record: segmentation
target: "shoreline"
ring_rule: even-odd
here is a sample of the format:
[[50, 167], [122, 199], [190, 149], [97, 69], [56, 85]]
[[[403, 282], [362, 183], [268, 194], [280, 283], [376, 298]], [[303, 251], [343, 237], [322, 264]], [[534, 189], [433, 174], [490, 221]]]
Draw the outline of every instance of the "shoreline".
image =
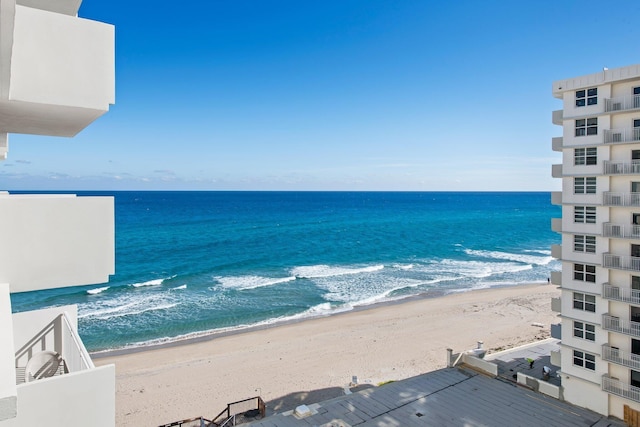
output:
[[416, 298], [323, 317], [313, 318], [256, 330], [240, 332], [203, 340], [96, 359], [96, 366], [116, 364], [116, 422], [118, 426], [157, 425], [198, 416], [213, 416], [225, 408], [228, 403], [259, 395], [266, 401], [270, 411], [281, 412], [305, 403], [309, 404], [340, 396], [354, 375], [362, 386], [374, 386], [385, 381], [403, 379], [445, 367], [447, 347], [462, 351], [475, 347], [480, 339], [489, 353], [547, 338], [550, 324], [557, 322], [557, 313], [551, 311], [550, 299], [561, 294], [556, 286], [545, 283], [499, 287], [454, 293], [435, 298]]
[[431, 290], [418, 294], [391, 300], [386, 300], [365, 305], [356, 305], [349, 309], [311, 316], [277, 321], [270, 323], [232, 327], [195, 332], [196, 336], [180, 338], [180, 336], [167, 338], [166, 342], [147, 344], [111, 349], [89, 352], [91, 359], [97, 359], [121, 356], [143, 352], [176, 347], [209, 341], [239, 334], [248, 333], [319, 319], [332, 317], [369, 310], [374, 310], [381, 307], [400, 305], [425, 299], [436, 299], [443, 298], [453, 295], [470, 293], [495, 289], [544, 285], [548, 285], [548, 282], [530, 282], [515, 284], [503, 284], [477, 289], [457, 289], [445, 291], [430, 292]]

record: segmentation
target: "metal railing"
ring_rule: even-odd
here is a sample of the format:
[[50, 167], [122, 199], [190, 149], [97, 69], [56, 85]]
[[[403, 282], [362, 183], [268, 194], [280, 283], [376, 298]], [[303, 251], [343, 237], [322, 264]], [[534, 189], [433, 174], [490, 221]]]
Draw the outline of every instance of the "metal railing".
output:
[[607, 129], [603, 130], [603, 142], [606, 144], [611, 144], [633, 142], [640, 140], [640, 128], [618, 128], [616, 129]]
[[635, 337], [640, 337], [640, 323], [621, 319], [618, 317], [611, 316], [608, 314], [602, 314], [602, 329], [610, 331], [617, 332], [627, 335]]
[[609, 393], [638, 402], [640, 402], [640, 388], [624, 383], [618, 379], [612, 378], [605, 374], [602, 378], [602, 390]]
[[640, 355], [625, 352], [618, 349], [612, 347], [605, 343], [602, 347], [602, 354], [601, 356], [603, 360], [627, 367], [638, 370], [640, 370]]
[[635, 271], [640, 271], [640, 257], [618, 255], [607, 253], [603, 253], [603, 267], [617, 269]]
[[15, 353], [15, 363], [17, 375], [17, 383], [24, 383], [24, 370], [28, 361], [37, 353], [45, 351], [52, 351], [60, 354], [63, 361], [62, 365], [64, 369], [58, 373], [62, 374], [91, 369], [95, 367], [82, 341], [76, 331], [72, 326], [67, 313], [66, 312], [59, 315], [41, 329], [39, 333], [34, 336]]
[[603, 236], [606, 237], [631, 238], [635, 239], [640, 238], [640, 225], [632, 224], [625, 224], [603, 223]]
[[640, 160], [634, 160], [630, 162], [619, 162], [603, 161], [603, 173], [607, 175], [617, 175], [640, 174]]
[[631, 193], [611, 192], [603, 192], [603, 204], [610, 206], [640, 206], [640, 193], [635, 192]]
[[640, 304], [640, 290], [631, 289], [627, 288], [622, 288], [610, 285], [609, 283], [604, 283], [602, 291], [602, 297], [606, 299], [624, 302], [634, 304]]
[[62, 323], [62, 334], [63, 350], [62, 355], [65, 360], [65, 363], [70, 372], [74, 372], [83, 370], [92, 369], [95, 367], [85, 347], [76, 330], [72, 327], [66, 312], [60, 316]]
[[640, 108], [640, 95], [629, 95], [627, 96], [619, 97], [615, 98], [605, 99], [605, 112], [620, 111], [635, 109]]
[[246, 422], [249, 419], [254, 419], [258, 417], [264, 418], [266, 414], [266, 404], [260, 396], [257, 396], [252, 398], [246, 399], [228, 404], [226, 409], [216, 416], [212, 420], [207, 426], [212, 427], [234, 426], [238, 423]]

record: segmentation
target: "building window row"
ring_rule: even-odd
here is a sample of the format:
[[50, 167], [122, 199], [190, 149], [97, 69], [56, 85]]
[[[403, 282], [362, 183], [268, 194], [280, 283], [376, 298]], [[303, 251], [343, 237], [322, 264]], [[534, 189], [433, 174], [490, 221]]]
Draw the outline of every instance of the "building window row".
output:
[[589, 148], [576, 148], [574, 152], [574, 165], [597, 165], [597, 147], [591, 147]]
[[573, 354], [573, 364], [581, 367], [595, 371], [595, 355], [574, 349]]
[[596, 177], [574, 177], [574, 194], [596, 194]]
[[591, 117], [593, 118], [579, 119], [575, 120], [575, 136], [577, 137], [586, 136], [597, 135], [598, 131], [598, 121], [597, 117]]
[[575, 337], [591, 341], [595, 341], [595, 325], [577, 321], [574, 321], [573, 332], [574, 337]]
[[579, 90], [575, 92], [575, 103], [576, 107], [582, 107], [586, 105], [597, 105], [597, 88], [590, 88], [585, 90]]
[[574, 206], [574, 223], [596, 223], [596, 206]]
[[595, 295], [584, 294], [577, 292], [573, 292], [573, 308], [584, 311], [592, 312], [596, 312], [596, 299]]
[[596, 237], [591, 235], [574, 235], [574, 251], [579, 252], [592, 253], [596, 253]]

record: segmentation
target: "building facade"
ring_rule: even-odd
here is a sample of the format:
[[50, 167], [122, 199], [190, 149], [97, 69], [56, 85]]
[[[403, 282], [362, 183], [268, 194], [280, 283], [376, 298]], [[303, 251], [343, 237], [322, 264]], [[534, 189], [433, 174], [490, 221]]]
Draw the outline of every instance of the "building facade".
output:
[[[77, 332], [77, 314], [75, 306], [62, 307], [12, 314], [10, 293], [106, 282], [114, 271], [114, 203], [111, 197], [77, 197], [73, 195], [19, 195], [0, 190], [0, 427], [45, 425], [50, 426], [115, 426], [115, 366], [95, 367]], [[5, 159], [8, 152], [8, 133], [73, 136], [107, 111], [115, 99], [115, 39], [112, 25], [84, 19], [77, 16], [81, 0], [0, 0], [0, 158]]]
[[552, 176], [562, 180], [562, 191], [552, 193], [552, 203], [562, 206], [562, 218], [552, 219], [552, 229], [562, 235], [561, 245], [552, 247], [552, 255], [562, 261], [562, 271], [551, 274], [552, 283], [561, 287], [561, 298], [552, 302], [552, 307], [560, 313], [560, 327], [552, 328], [552, 334], [561, 339], [560, 354], [552, 355], [552, 360], [559, 360], [564, 398], [571, 403], [623, 419], [625, 405], [632, 410], [640, 410], [640, 65], [634, 65], [553, 82], [553, 96], [562, 101], [562, 110], [553, 111], [552, 122], [562, 127], [562, 135], [552, 139], [552, 150], [562, 153], [562, 164], [552, 165]]

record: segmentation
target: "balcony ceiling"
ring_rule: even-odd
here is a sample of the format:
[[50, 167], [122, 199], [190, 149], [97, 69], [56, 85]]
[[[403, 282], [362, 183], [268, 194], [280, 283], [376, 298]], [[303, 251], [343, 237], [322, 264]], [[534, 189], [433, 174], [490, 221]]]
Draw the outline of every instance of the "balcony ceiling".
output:
[[16, 101], [0, 101], [0, 132], [8, 133], [31, 134], [71, 137], [75, 135], [107, 111], [103, 110], [44, 104], [39, 104]]
[[77, 16], [79, 8], [83, 0], [16, 0], [16, 3], [20, 5], [67, 15], [73, 16]]

